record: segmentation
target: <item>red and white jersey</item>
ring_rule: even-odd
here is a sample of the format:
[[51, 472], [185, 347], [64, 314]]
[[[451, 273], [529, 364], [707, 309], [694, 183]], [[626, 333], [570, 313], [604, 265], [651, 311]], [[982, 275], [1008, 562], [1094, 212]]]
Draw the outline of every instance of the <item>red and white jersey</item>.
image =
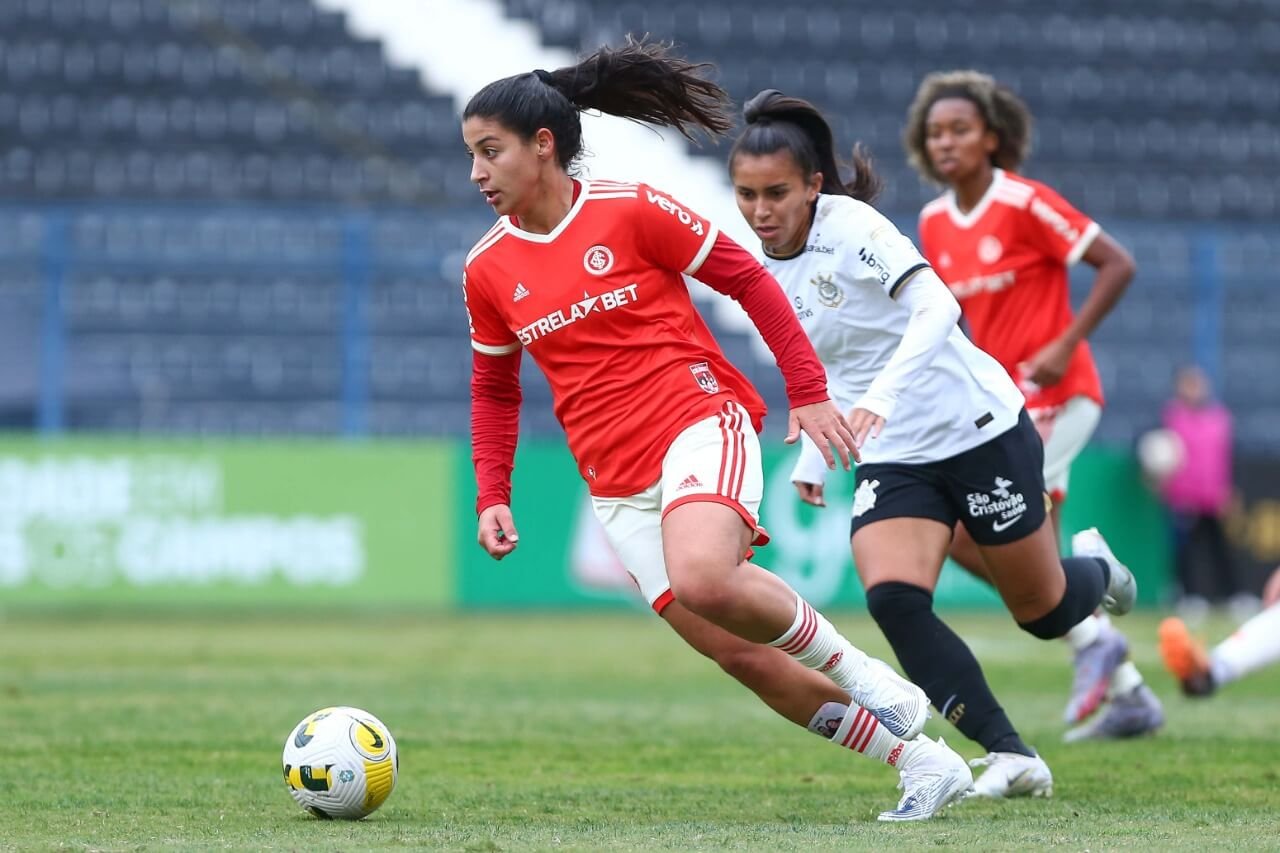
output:
[[1101, 384], [1087, 341], [1077, 347], [1061, 383], [1043, 389], [1021, 375], [1018, 367], [1068, 328], [1073, 318], [1069, 297], [1068, 267], [1081, 259], [1101, 228], [1044, 184], [996, 169], [990, 187], [976, 206], [967, 214], [960, 212], [950, 191], [926, 205], [921, 212], [919, 230], [922, 251], [961, 305], [973, 342], [997, 359], [1023, 391], [1029, 409], [1057, 406], [1080, 394], [1103, 403]]
[[661, 192], [643, 184], [582, 180], [570, 211], [549, 235], [524, 231], [509, 217], [502, 217], [472, 249], [466, 260], [463, 283], [473, 348], [482, 353], [501, 356], [523, 346], [545, 374], [554, 395], [554, 412], [565, 430], [570, 449], [593, 496], [622, 497], [640, 493], [660, 478], [663, 456], [680, 430], [719, 411], [729, 399], [744, 406], [759, 432], [766, 407], [753, 385], [727, 361], [695, 306], [681, 273], [695, 275], [717, 241], [715, 226]]

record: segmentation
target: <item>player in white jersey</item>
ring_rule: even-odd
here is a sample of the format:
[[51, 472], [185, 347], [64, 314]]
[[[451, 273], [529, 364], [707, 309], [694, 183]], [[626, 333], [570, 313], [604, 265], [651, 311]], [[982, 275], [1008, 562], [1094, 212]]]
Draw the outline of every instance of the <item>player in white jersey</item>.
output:
[[[1061, 560], [1046, 509], [1043, 445], [1024, 407], [1022, 394], [999, 363], [968, 341], [958, 327], [959, 305], [913, 244], [869, 204], [879, 185], [864, 156], [855, 148], [856, 179], [848, 186], [840, 178], [830, 126], [812, 104], [768, 89], [746, 104], [746, 124], [729, 157], [739, 209], [763, 242], [767, 267], [780, 282], [828, 372], [829, 394], [846, 412], [862, 456], [852, 510], [851, 549], [870, 609], [906, 672], [950, 722], [988, 751], [974, 792], [993, 797], [1051, 794], [1053, 777], [1044, 761], [1022, 740], [991, 693], [972, 651], [934, 614], [932, 596], [958, 521], [981, 547], [997, 589], [1020, 627], [1041, 639], [1059, 638], [1100, 604], [1115, 614], [1131, 608], [1136, 591], [1133, 577], [1093, 530], [1077, 544], [1076, 557]], [[792, 477], [803, 499], [821, 506], [824, 475], [816, 447], [805, 446]]]

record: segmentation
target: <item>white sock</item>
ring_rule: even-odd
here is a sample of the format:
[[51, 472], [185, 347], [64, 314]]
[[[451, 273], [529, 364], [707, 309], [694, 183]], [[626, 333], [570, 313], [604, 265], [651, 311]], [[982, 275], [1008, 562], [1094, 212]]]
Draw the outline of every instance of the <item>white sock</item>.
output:
[[784, 634], [769, 644], [782, 650], [807, 667], [825, 674], [842, 689], [851, 692], [855, 690], [868, 660], [867, 655], [855, 647], [836, 630], [828, 620], [797, 595], [797, 613], [792, 625]]
[[1211, 653], [1211, 668], [1214, 681], [1219, 686], [1239, 679], [1270, 664], [1280, 661], [1280, 605], [1274, 605], [1246, 621], [1236, 632], [1215, 647]]
[[881, 725], [875, 716], [865, 709], [855, 704], [848, 707], [848, 711], [836, 732], [830, 739], [832, 743], [854, 751], [886, 764], [896, 767], [906, 746], [906, 742], [892, 734]]
[[1068, 631], [1065, 636], [1073, 651], [1078, 652], [1095, 642], [1098, 638], [1103, 627], [1100, 618], [1095, 615], [1090, 615]]
[[1143, 677], [1132, 661], [1126, 660], [1115, 670], [1110, 681], [1109, 694], [1112, 698], [1130, 693], [1144, 683]]

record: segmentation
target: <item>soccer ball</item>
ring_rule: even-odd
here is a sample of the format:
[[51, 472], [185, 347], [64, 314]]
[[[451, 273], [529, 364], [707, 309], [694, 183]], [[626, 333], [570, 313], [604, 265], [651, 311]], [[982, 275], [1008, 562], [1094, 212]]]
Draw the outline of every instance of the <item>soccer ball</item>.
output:
[[1159, 428], [1148, 431], [1141, 436], [1137, 444], [1137, 456], [1143, 472], [1149, 477], [1160, 482], [1177, 472], [1181, 467], [1186, 457], [1185, 448], [1178, 434], [1169, 429]]
[[294, 801], [318, 818], [361, 819], [379, 808], [393, 790], [398, 775], [398, 756], [396, 744], [387, 727], [372, 714], [357, 708], [341, 706], [321, 709], [307, 716], [295, 727], [286, 740], [283, 755], [284, 780]]

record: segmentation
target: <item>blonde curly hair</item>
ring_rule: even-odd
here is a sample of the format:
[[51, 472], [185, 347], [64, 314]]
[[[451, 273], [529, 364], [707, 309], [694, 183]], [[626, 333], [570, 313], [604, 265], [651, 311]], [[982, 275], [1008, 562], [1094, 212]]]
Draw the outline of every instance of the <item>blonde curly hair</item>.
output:
[[903, 139], [910, 163], [921, 176], [937, 184], [946, 185], [946, 181], [933, 167], [926, 150], [926, 125], [928, 113], [934, 103], [944, 98], [961, 98], [974, 103], [988, 129], [996, 133], [1000, 144], [991, 159], [994, 166], [1015, 172], [1028, 155], [1031, 145], [1032, 117], [1024, 102], [1008, 88], [1000, 84], [991, 76], [972, 69], [931, 73], [924, 78], [908, 110], [906, 126]]

